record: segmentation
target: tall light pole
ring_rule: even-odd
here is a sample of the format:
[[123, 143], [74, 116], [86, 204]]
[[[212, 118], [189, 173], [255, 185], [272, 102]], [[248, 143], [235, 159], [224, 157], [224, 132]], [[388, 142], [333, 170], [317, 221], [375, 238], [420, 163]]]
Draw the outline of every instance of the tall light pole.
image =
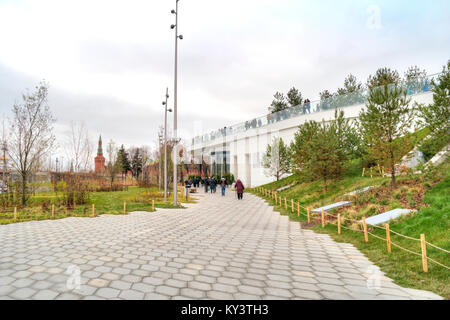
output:
[[162, 142], [162, 134], [160, 133], [158, 133], [159, 143], [159, 170], [158, 177], [159, 191], [161, 188], [162, 180], [161, 175], [161, 171], [162, 164], [161, 166], [162, 158], [161, 152]]
[[167, 109], [168, 104], [168, 100], [169, 96], [168, 92], [168, 88], [166, 88], [166, 92], [165, 101], [164, 100], [162, 104], [165, 106], [165, 115], [164, 136], [164, 200], [166, 203], [167, 199], [167, 111], [172, 112], [172, 109]]
[[177, 79], [178, 57], [178, 39], [183, 39], [183, 35], [178, 35], [178, 4], [179, 0], [176, 0], [176, 9], [171, 11], [172, 14], [175, 14], [176, 19], [175, 20], [175, 25], [171, 25], [171, 29], [175, 29], [175, 56], [174, 79], [174, 146], [173, 165], [174, 163], [173, 186], [173, 193], [174, 197], [173, 202], [174, 206], [178, 206], [177, 197], [177, 146], [178, 142], [177, 133]]

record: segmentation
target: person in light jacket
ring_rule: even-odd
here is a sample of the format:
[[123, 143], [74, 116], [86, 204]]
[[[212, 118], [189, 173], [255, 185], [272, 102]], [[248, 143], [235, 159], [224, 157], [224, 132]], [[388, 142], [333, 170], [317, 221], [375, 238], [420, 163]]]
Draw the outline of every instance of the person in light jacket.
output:
[[236, 192], [237, 192], [238, 200], [244, 199], [243, 198], [243, 193], [245, 188], [241, 180], [239, 179], [238, 178], [235, 184]]

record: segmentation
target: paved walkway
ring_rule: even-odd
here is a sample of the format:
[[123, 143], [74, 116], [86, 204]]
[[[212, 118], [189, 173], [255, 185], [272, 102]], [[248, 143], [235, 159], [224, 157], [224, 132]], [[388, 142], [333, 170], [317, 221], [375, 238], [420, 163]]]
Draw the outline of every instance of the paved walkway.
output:
[[106, 215], [95, 218], [69, 218], [52, 221], [36, 221], [0, 226], [0, 299], [260, 299], [436, 299], [441, 297], [429, 292], [402, 288], [387, 278], [352, 245], [334, 242], [328, 235], [322, 235], [300, 229], [299, 225], [278, 214], [262, 200], [252, 195], [244, 195], [244, 200], [238, 201], [232, 192], [222, 199], [218, 190], [217, 194], [200, 195], [200, 202], [183, 210], [159, 210], [153, 213], [139, 212], [123, 216]]

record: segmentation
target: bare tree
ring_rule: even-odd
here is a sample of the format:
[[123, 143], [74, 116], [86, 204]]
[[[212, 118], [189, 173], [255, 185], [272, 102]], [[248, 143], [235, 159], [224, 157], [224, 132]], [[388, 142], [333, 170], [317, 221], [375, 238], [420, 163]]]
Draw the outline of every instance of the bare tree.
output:
[[17, 170], [21, 177], [21, 189], [20, 187], [22, 205], [25, 205], [27, 200], [27, 183], [31, 175], [39, 169], [43, 160], [53, 148], [55, 144], [55, 137], [53, 133], [53, 123], [56, 121], [51, 112], [47, 102], [48, 90], [48, 84], [43, 81], [35, 88], [36, 92], [23, 94], [23, 104], [14, 104], [12, 109], [13, 113], [13, 118], [10, 122], [9, 154], [12, 162], [12, 166]]
[[117, 161], [118, 148], [116, 146], [114, 141], [112, 140], [111, 139], [107, 146], [108, 161], [106, 167], [108, 176], [110, 180], [111, 189], [112, 187], [115, 179], [117, 175], [120, 171], [120, 165], [119, 161]]
[[93, 147], [92, 143], [89, 138], [89, 134], [84, 122], [77, 123], [72, 120], [70, 126], [70, 131], [67, 135], [66, 153], [73, 162], [73, 168], [75, 172], [85, 171], [89, 170], [90, 164], [91, 163], [90, 158], [92, 155]]

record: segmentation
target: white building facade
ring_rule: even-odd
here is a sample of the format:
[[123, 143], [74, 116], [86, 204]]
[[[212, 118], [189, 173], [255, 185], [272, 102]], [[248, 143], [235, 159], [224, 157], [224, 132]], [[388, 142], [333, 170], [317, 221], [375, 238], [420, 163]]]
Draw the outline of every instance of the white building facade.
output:
[[[253, 187], [274, 181], [274, 177], [269, 176], [261, 161], [268, 145], [277, 137], [282, 138], [285, 143], [289, 145], [293, 140], [299, 125], [311, 120], [316, 121], [329, 121], [334, 119], [336, 109], [343, 110], [346, 118], [355, 119], [365, 106], [365, 96], [360, 94], [358, 99], [350, 99], [339, 107], [323, 109], [323, 102], [318, 101], [310, 103], [309, 113], [307, 107], [300, 106], [292, 108], [242, 123], [221, 129], [217, 131], [194, 138], [187, 149], [194, 164], [207, 163], [211, 175], [216, 174], [222, 175], [229, 172], [242, 181], [246, 187]], [[429, 78], [427, 78], [420, 90], [408, 90], [411, 107], [415, 103], [431, 104], [433, 100], [433, 95], [429, 87]]]

